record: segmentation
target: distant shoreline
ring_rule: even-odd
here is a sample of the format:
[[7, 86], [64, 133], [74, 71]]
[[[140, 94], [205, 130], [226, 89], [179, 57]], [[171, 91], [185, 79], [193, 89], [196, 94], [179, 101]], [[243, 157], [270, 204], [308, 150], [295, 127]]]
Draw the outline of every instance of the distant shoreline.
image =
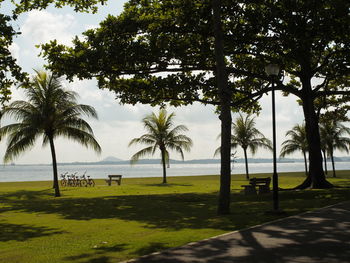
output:
[[[57, 163], [61, 166], [70, 165], [126, 165], [130, 164], [130, 160], [119, 160], [117, 161], [109, 161], [87, 162], [69, 162]], [[202, 159], [184, 160], [186, 161], [170, 159], [170, 164], [220, 164], [220, 159]], [[300, 163], [305, 161], [300, 158], [285, 158], [276, 160], [279, 163]], [[273, 159], [263, 158], [248, 158], [248, 163], [272, 163]], [[160, 164], [162, 160], [158, 159], [142, 159], [137, 162], [137, 164]], [[18, 164], [13, 163], [9, 164], [1, 164], [4, 166], [44, 166], [51, 165], [50, 163], [46, 164]], [[336, 157], [334, 162], [350, 162], [350, 157]], [[234, 163], [243, 163], [246, 161], [242, 158], [234, 160]]]

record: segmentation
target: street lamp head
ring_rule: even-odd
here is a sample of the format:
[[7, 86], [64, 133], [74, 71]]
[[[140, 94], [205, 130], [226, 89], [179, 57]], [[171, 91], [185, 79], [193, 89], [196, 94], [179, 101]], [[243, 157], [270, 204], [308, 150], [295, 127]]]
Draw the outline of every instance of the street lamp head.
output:
[[280, 69], [279, 65], [277, 64], [269, 64], [265, 66], [265, 71], [268, 76], [278, 76]]

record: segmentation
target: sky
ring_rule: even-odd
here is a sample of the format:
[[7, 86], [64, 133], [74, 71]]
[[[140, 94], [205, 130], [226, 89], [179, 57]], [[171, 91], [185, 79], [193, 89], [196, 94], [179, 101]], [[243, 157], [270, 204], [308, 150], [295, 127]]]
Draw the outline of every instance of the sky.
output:
[[[64, 86], [75, 91], [80, 95], [78, 103], [91, 105], [96, 109], [99, 116], [99, 120], [87, 119], [93, 129], [96, 138], [102, 148], [102, 153], [99, 155], [75, 142], [60, 138], [56, 140], [56, 153], [58, 162], [92, 162], [99, 161], [109, 156], [127, 160], [137, 151], [143, 147], [139, 146], [128, 147], [129, 141], [145, 133], [141, 119], [152, 112], [158, 112], [159, 107], [151, 107], [147, 105], [120, 105], [112, 92], [98, 89], [96, 80], [75, 81], [71, 83], [63, 80]], [[45, 62], [42, 58], [38, 57], [40, 50], [34, 46], [54, 39], [63, 44], [69, 45], [74, 36], [79, 35], [87, 29], [96, 27], [108, 14], [117, 15], [122, 11], [124, 1], [109, 1], [107, 5], [100, 8], [97, 14], [88, 14], [76, 13], [69, 8], [57, 9], [51, 8], [41, 11], [35, 10], [21, 15], [14, 25], [16, 29], [23, 33], [15, 39], [11, 49], [13, 56], [18, 60], [18, 64], [27, 72], [33, 75], [33, 69], [42, 69]], [[175, 125], [184, 124], [190, 130], [185, 134], [193, 140], [193, 146], [191, 152], [185, 154], [185, 160], [213, 158], [213, 153], [220, 143], [217, 137], [220, 132], [220, 122], [213, 106], [206, 106], [196, 103], [190, 106], [174, 108], [167, 108], [168, 112], [176, 112]], [[285, 133], [297, 123], [301, 123], [303, 119], [302, 109], [296, 102], [296, 97], [284, 97], [277, 91], [276, 98], [277, 152], [280, 152], [280, 145], [285, 139]], [[35, 146], [18, 157], [14, 162], [18, 164], [51, 164], [51, 156], [49, 147], [42, 147], [42, 141], [38, 141]], [[272, 139], [271, 103], [271, 95], [266, 95], [261, 99], [262, 111], [256, 118], [256, 126], [267, 138]], [[272, 153], [260, 148], [254, 158], [272, 158]], [[14, 88], [12, 100], [26, 99], [20, 89]], [[2, 160], [6, 147], [6, 139], [0, 142], [0, 157]], [[1, 12], [8, 12], [11, 8], [8, 0], [6, 0]], [[171, 159], [180, 159], [179, 155], [175, 153], [170, 153]], [[237, 157], [243, 158], [242, 150], [237, 150]], [[293, 157], [301, 157], [301, 153], [296, 153]], [[12, 120], [4, 120], [3, 125]], [[158, 152], [154, 158], [159, 158]], [[238, 118], [235, 113], [233, 119]]]

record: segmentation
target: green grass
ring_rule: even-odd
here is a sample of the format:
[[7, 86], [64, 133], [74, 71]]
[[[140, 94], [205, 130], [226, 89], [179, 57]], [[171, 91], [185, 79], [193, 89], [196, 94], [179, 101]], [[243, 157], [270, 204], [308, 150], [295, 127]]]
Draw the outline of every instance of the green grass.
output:
[[[52, 182], [30, 182], [0, 183], [0, 253], [0, 262], [23, 262], [27, 263], [56, 262], [98, 263], [116, 262], [136, 257], [153, 252], [199, 240], [231, 231], [248, 227], [278, 218], [264, 213], [272, 207], [271, 194], [256, 196], [246, 196], [240, 193], [242, 185], [247, 183], [243, 175], [232, 175], [232, 215], [217, 216], [216, 212], [219, 183], [219, 176], [177, 177], [169, 177], [169, 184], [165, 185], [160, 184], [162, 178], [123, 179], [121, 186], [106, 186], [104, 180], [97, 180], [97, 186], [93, 188], [61, 188], [62, 198], [53, 198]], [[350, 199], [350, 188], [335, 188], [330, 190], [280, 191], [281, 208], [291, 215]], [[280, 187], [285, 188], [294, 187], [305, 179], [302, 173], [280, 174]], [[350, 171], [339, 171], [337, 179], [328, 179], [337, 186], [350, 187]], [[268, 176], [262, 174], [253, 176]]]

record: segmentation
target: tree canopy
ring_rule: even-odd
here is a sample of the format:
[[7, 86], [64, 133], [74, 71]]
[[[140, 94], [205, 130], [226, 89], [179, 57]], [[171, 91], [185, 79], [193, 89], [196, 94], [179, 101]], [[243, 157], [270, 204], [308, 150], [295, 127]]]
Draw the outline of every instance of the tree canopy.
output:
[[[184, 0], [176, 1], [168, 0], [166, 1], [128, 1], [123, 12], [120, 16], [109, 16], [101, 22], [99, 28], [84, 32], [85, 39], [75, 38], [73, 42], [74, 48], [65, 47], [55, 41], [43, 46], [43, 56], [47, 57], [50, 62], [49, 68], [67, 76], [71, 81], [75, 76], [82, 79], [96, 77], [100, 88], [106, 88], [114, 91], [122, 103], [146, 103], [155, 105], [168, 100], [175, 105], [190, 103], [194, 101], [219, 105], [215, 76], [216, 64], [214, 51], [215, 47], [210, 1], [192, 1]], [[237, 86], [236, 82], [229, 81], [230, 89], [239, 92], [233, 96], [241, 97], [245, 94]], [[237, 3], [230, 3], [230, 10], [238, 16], [241, 11]], [[240, 27], [239, 23], [234, 27]]]
[[[17, 65], [16, 60], [11, 54], [10, 47], [13, 42], [13, 38], [18, 34], [13, 28], [10, 24], [11, 17], [0, 13], [0, 33], [1, 31], [0, 38], [0, 105], [4, 104], [4, 103], [10, 99], [11, 92], [10, 87], [14, 84], [15, 80], [23, 81], [25, 77], [25, 74], [21, 72], [21, 68]], [[0, 4], [1, 7], [1, 1]]]

